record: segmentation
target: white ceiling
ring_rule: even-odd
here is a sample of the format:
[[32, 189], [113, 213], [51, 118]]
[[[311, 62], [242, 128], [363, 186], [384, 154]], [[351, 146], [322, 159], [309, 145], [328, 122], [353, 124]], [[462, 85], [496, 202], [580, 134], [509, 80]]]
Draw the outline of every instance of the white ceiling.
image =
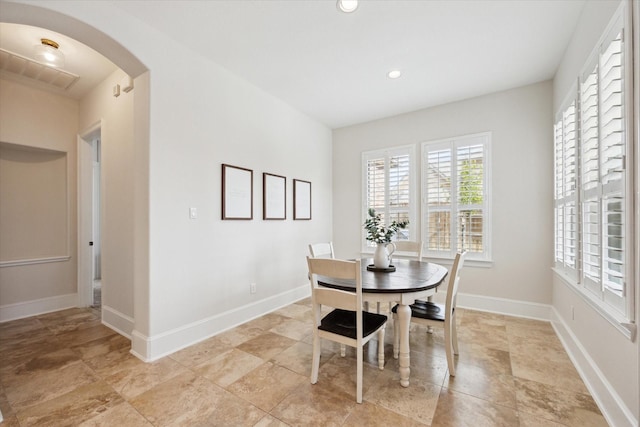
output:
[[[112, 2], [118, 7], [203, 55], [332, 128], [337, 128], [546, 80], [553, 77], [586, 0], [363, 0], [354, 14], [345, 14], [337, 11], [335, 0], [252, 0], [184, 1], [131, 0]], [[71, 67], [86, 65], [87, 59], [75, 64], [73, 43], [63, 39], [60, 44], [67, 57], [68, 69], [88, 81], [91, 70], [75, 71]], [[393, 68], [400, 68], [404, 73], [398, 80], [388, 79], [385, 74]], [[0, 48], [10, 40], [2, 24], [0, 28]], [[28, 49], [48, 33], [31, 34]]]
[[59, 45], [59, 50], [65, 55], [65, 65], [63, 69], [80, 77], [77, 82], [66, 91], [50, 85], [0, 70], [2, 76], [11, 79], [36, 87], [62, 94], [77, 99], [81, 98], [109, 75], [117, 69], [115, 65], [96, 51], [81, 43], [64, 35], [45, 29], [30, 26], [0, 22], [0, 48], [13, 52], [33, 60], [33, 48], [41, 43], [40, 38], [46, 38], [56, 41]]

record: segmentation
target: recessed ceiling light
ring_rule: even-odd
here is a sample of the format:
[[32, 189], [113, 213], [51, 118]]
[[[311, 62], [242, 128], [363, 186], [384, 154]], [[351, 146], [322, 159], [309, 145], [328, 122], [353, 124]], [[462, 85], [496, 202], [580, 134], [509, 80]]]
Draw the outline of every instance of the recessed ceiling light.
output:
[[388, 72], [387, 76], [392, 79], [396, 79], [400, 77], [402, 73], [401, 72], [400, 70], [392, 70]]
[[337, 8], [341, 11], [346, 13], [350, 13], [355, 11], [357, 9], [358, 5], [358, 0], [338, 0], [337, 3]]

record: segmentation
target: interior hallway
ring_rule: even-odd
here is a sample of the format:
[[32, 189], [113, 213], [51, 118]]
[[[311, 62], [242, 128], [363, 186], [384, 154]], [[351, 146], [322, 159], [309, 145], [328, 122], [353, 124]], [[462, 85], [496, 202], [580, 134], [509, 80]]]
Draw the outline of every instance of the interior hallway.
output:
[[397, 361], [392, 356], [393, 325], [387, 325], [385, 370], [377, 370], [376, 341], [365, 347], [364, 404], [355, 403], [355, 350], [347, 348], [347, 358], [341, 358], [336, 345], [328, 342], [321, 358], [320, 378], [316, 386], [309, 383], [311, 360], [311, 307], [308, 299], [279, 310], [152, 363], [144, 363], [129, 353], [130, 341], [101, 325], [99, 309], [73, 309], [0, 324], [0, 409], [5, 419], [1, 426], [62, 425], [101, 426], [172, 426], [203, 425], [246, 426], [356, 426], [371, 425], [416, 426], [606, 426], [607, 424], [548, 323], [458, 309], [460, 351], [455, 379], [448, 376], [441, 329], [427, 335], [425, 328], [411, 325], [411, 385], [405, 389], [398, 384]]

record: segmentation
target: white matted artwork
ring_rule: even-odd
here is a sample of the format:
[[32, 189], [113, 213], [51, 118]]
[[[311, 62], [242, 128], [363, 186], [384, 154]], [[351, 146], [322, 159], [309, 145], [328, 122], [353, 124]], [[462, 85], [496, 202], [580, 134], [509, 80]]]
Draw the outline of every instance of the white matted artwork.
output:
[[263, 173], [263, 220], [282, 220], [286, 219], [286, 177], [268, 173]]
[[249, 169], [233, 166], [226, 164], [222, 164], [222, 220], [249, 220], [253, 219], [253, 171]]
[[294, 199], [294, 220], [311, 220], [311, 182], [308, 181], [293, 179]]

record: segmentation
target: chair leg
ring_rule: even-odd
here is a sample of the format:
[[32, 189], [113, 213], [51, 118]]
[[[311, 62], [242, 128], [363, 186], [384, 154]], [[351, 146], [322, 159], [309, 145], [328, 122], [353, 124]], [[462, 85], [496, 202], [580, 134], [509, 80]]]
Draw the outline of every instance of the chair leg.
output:
[[393, 355], [394, 359], [398, 359], [399, 355], [399, 329], [398, 316], [394, 312], [393, 317], [394, 328], [393, 347]]
[[444, 336], [444, 340], [446, 353], [447, 363], [449, 371], [450, 376], [455, 376], [455, 368], [453, 355], [453, 351], [452, 334], [451, 325], [447, 322], [445, 322]]
[[362, 383], [363, 371], [363, 348], [360, 344], [357, 349], [357, 382], [356, 399], [357, 403], [362, 403], [363, 387]]
[[[433, 327], [429, 325], [428, 327], [427, 325], [427, 332], [428, 334], [432, 334], [433, 332]], [[427, 299], [428, 302], [433, 302], [433, 296], [429, 296]]]
[[385, 356], [384, 355], [384, 345], [385, 331], [385, 327], [382, 327], [378, 333], [378, 361], [379, 369], [382, 370], [384, 369]]
[[313, 345], [312, 367], [311, 376], [311, 383], [316, 384], [318, 379], [318, 375], [320, 358], [321, 348], [320, 337], [316, 334], [314, 334]]

